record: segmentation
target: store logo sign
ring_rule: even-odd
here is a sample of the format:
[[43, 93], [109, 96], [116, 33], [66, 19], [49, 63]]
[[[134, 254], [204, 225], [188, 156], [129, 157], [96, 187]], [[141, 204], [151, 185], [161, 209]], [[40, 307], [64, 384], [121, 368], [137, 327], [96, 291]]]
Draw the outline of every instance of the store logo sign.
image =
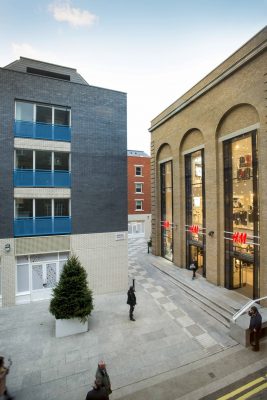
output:
[[166, 221], [163, 221], [163, 227], [166, 229], [170, 228], [170, 222], [168, 220], [164, 220]]
[[233, 242], [243, 244], [245, 244], [247, 239], [247, 233], [235, 232], [232, 236]]
[[197, 234], [199, 233], [199, 226], [195, 225], [193, 225], [189, 227], [189, 231], [192, 233]]

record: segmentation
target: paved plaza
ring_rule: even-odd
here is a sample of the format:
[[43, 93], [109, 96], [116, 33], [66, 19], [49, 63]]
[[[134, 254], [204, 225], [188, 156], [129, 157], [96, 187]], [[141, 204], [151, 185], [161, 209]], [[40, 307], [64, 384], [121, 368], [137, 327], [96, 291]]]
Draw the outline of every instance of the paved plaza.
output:
[[[180, 279], [189, 283], [191, 279], [191, 272], [174, 267], [171, 263], [147, 253], [147, 247], [144, 239], [129, 239], [129, 285], [135, 278], [137, 302], [135, 313], [136, 322], [131, 322], [128, 318], [127, 293], [120, 293], [94, 296], [94, 309], [89, 320], [89, 332], [71, 337], [55, 339], [55, 321], [48, 311], [49, 302], [45, 301], [0, 309], [1, 331], [0, 336], [1, 352], [6, 357], [12, 357], [13, 363], [7, 383], [12, 394], [16, 395], [16, 400], [83, 400], [92, 384], [99, 359], [105, 359], [111, 380], [113, 391], [110, 399], [145, 400], [153, 399], [176, 400], [198, 399], [265, 365], [267, 354], [267, 343], [262, 342], [262, 352], [256, 354], [238, 344], [229, 337], [229, 329], [202, 310], [197, 303], [192, 302], [185, 292], [179, 289], [170, 275], [178, 274]], [[222, 300], [237, 308], [246, 302], [245, 298], [233, 292], [208, 284], [204, 278], [198, 277], [193, 283], [199, 291], [205, 291], [212, 296], [219, 296]]]

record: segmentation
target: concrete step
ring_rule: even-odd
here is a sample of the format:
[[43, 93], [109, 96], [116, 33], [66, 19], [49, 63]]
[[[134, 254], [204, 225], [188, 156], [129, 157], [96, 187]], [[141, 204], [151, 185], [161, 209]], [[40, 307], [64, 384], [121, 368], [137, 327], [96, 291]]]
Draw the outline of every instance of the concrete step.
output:
[[230, 322], [233, 315], [237, 310], [232, 307], [228, 305], [223, 304], [220, 299], [220, 302], [215, 299], [210, 297], [208, 293], [205, 293], [202, 289], [201, 292], [194, 287], [193, 287], [187, 282], [176, 276], [175, 277], [171, 274], [165, 270], [161, 269], [160, 266], [153, 263], [152, 265], [156, 268], [162, 273], [168, 276], [169, 279], [178, 287], [185, 292], [186, 296], [192, 301], [196, 304], [207, 313], [228, 328], [230, 327]]

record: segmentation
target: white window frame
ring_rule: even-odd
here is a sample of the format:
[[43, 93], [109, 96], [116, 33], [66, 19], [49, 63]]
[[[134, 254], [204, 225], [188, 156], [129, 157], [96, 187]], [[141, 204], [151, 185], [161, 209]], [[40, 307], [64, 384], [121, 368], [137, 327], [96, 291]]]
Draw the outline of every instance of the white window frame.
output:
[[[55, 199], [57, 200], [58, 198], [52, 198], [46, 197], [46, 199], [50, 199], [52, 203], [51, 204], [51, 218], [53, 218], [55, 217], [54, 212], [54, 201]], [[33, 214], [32, 219], [34, 219], [36, 218], [35, 205], [35, 200], [42, 199], [43, 199], [42, 197], [40, 197], [35, 198], [31, 198], [31, 199], [33, 202], [33, 206], [32, 211], [33, 209]], [[19, 197], [14, 199], [14, 214], [15, 218], [13, 219], [17, 219], [18, 217], [16, 214], [16, 200], [19, 199], [23, 199], [26, 197]], [[63, 198], [65, 197], [61, 198], [64, 199], [69, 200], [69, 214], [68, 216], [70, 219], [71, 215], [71, 198]]]
[[36, 151], [43, 151], [50, 152], [51, 154], [51, 172], [55, 171], [55, 167], [54, 163], [55, 157], [55, 152], [60, 153], [67, 153], [69, 156], [69, 168], [68, 172], [71, 172], [71, 153], [67, 151], [61, 151], [39, 150], [34, 150], [30, 148], [28, 149], [22, 148], [15, 148], [14, 151], [14, 169], [18, 169], [16, 167], [16, 151], [21, 150], [32, 150], [33, 152], [33, 171], [36, 170]]
[[[135, 176], [142, 177], [143, 175], [143, 167], [145, 166], [141, 165], [135, 165]], [[140, 168], [141, 170], [141, 174], [137, 174], [137, 168]]]
[[50, 105], [48, 104], [38, 103], [34, 103], [19, 99], [16, 99], [15, 102], [15, 115], [14, 119], [16, 120], [16, 114], [17, 102], [25, 103], [29, 103], [33, 105], [33, 123], [36, 123], [36, 107], [39, 106], [50, 108], [52, 109], [52, 125], [54, 125], [54, 118], [55, 110], [65, 110], [69, 111], [69, 125], [67, 126], [71, 127], [71, 109], [67, 107], [61, 106], [63, 107]]
[[[145, 192], [143, 191], [144, 183], [142, 182], [135, 182], [135, 193], [138, 194], [142, 194]], [[141, 190], [139, 191], [137, 191], [137, 186], [140, 185], [141, 185]]]
[[[144, 210], [143, 207], [144, 199], [135, 199], [135, 211], [143, 211]], [[137, 208], [137, 202], [141, 202], [141, 209]]]

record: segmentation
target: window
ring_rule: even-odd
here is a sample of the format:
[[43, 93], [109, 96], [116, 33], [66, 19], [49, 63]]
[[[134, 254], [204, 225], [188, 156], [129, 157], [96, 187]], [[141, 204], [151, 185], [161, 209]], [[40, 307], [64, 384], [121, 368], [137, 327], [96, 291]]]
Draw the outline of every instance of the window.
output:
[[52, 153], [47, 151], [37, 151], [35, 152], [36, 160], [36, 169], [43, 170], [51, 170], [52, 162]]
[[65, 153], [55, 152], [54, 155], [54, 170], [59, 170], [68, 171], [69, 169], [69, 153]]
[[142, 166], [135, 166], [135, 175], [138, 176], [142, 176]]
[[[49, 217], [66, 216], [70, 215], [69, 199], [16, 199], [15, 203], [16, 213], [16, 218]], [[36, 209], [34, 214], [33, 209]], [[53, 208], [54, 208], [54, 213], [52, 212]], [[54, 201], [54, 207], [53, 206]]]
[[16, 199], [16, 218], [29, 218], [33, 217], [33, 203], [32, 199]]
[[136, 211], [140, 211], [143, 210], [143, 200], [137, 200], [135, 201], [135, 205], [136, 207], [135, 206]]
[[70, 110], [56, 109], [54, 111], [54, 124], [65, 125], [69, 126], [70, 124]]
[[44, 106], [37, 105], [36, 108], [36, 122], [47, 123], [52, 124], [52, 108]]
[[29, 291], [29, 264], [19, 264], [21, 265], [17, 265], [17, 291], [18, 293], [25, 292]]
[[50, 217], [52, 216], [51, 199], [35, 199], [35, 217]]
[[135, 193], [143, 193], [143, 183], [135, 183]]
[[21, 169], [33, 169], [33, 151], [31, 150], [16, 150], [16, 168]]
[[70, 126], [70, 109], [54, 107], [54, 106], [42, 104], [36, 104], [28, 102], [16, 101], [15, 108], [15, 119], [18, 121], [22, 121], [52, 124], [59, 125]]
[[33, 114], [34, 106], [34, 105], [30, 103], [24, 102], [16, 102], [16, 120], [20, 120], [32, 122], [34, 113]]
[[69, 216], [69, 199], [55, 199], [54, 202], [54, 215], [57, 216]]
[[224, 179], [225, 185], [224, 189], [225, 215], [225, 257], [226, 287], [232, 289], [237, 289], [248, 297], [254, 298], [259, 297], [258, 277], [259, 271], [259, 248], [258, 244], [259, 236], [259, 215], [258, 192], [257, 138], [257, 134], [255, 131], [238, 136], [224, 142]]
[[[44, 170], [49, 171], [53, 169], [56, 171], [69, 171], [69, 153], [63, 152], [55, 152], [53, 158], [53, 152], [35, 150], [37, 151], [21, 149], [17, 149], [15, 159], [16, 157], [16, 169], [29, 169], [34, 170], [33, 165], [35, 165], [35, 169], [40, 170]], [[52, 166], [52, 161], [54, 158], [54, 169]]]
[[164, 163], [160, 164], [160, 174], [161, 196], [161, 250], [162, 256], [172, 261], [173, 256], [172, 251], [173, 246], [172, 242], [172, 238], [173, 232], [172, 233], [173, 206], [173, 202], [172, 198], [173, 194], [172, 185], [172, 160]]

